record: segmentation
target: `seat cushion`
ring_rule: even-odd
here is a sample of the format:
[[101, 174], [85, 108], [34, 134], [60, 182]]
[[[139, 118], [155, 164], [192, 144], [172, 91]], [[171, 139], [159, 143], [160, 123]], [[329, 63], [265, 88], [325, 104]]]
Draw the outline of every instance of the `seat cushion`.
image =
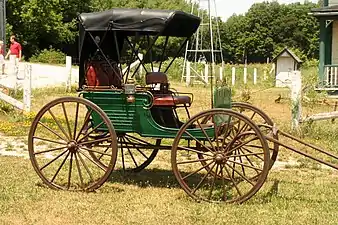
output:
[[154, 96], [153, 106], [173, 106], [183, 104], [191, 104], [191, 98], [188, 96], [178, 96], [167, 95], [163, 96]]

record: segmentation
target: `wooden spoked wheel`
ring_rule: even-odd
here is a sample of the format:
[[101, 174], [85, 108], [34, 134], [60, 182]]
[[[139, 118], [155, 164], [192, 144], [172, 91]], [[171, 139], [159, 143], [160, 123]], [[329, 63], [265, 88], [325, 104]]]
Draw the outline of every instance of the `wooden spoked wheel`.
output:
[[[147, 167], [155, 158], [158, 152], [161, 143], [161, 139], [158, 139], [152, 142], [156, 143], [152, 143], [141, 139], [135, 134], [118, 134], [117, 141], [118, 145], [117, 150], [118, 148], [117, 160], [115, 166], [115, 170], [121, 170], [124, 172], [129, 172], [136, 173], [141, 171]], [[109, 150], [109, 146], [101, 153], [96, 152], [90, 152], [90, 154], [95, 161], [100, 164], [102, 163], [102, 159], [108, 157], [105, 153]], [[89, 125], [88, 131], [92, 130], [91, 129], [92, 125]], [[91, 148], [91, 145], [86, 147]], [[106, 164], [102, 166], [107, 166]]]
[[[114, 168], [116, 162], [117, 152], [117, 137], [111, 122], [104, 112], [95, 104], [85, 99], [77, 97], [64, 97], [55, 100], [44, 106], [38, 113], [31, 126], [28, 141], [28, 147], [30, 159], [35, 170], [44, 183], [52, 188], [70, 190], [84, 190], [91, 191], [101, 186], [107, 179]], [[96, 118], [97, 123], [89, 132], [87, 126], [92, 117]], [[92, 158], [93, 154], [105, 155], [105, 157], [99, 160]]]
[[116, 166], [117, 169], [121, 169], [127, 172], [140, 172], [145, 168], [153, 161], [157, 154], [161, 143], [161, 139], [153, 140], [148, 140], [150, 141], [143, 140], [135, 134], [125, 134], [123, 135], [119, 135], [118, 140], [118, 150], [119, 148], [118, 158]]
[[[274, 139], [278, 140], [278, 134], [273, 134], [271, 129], [268, 128], [260, 125], [268, 125], [273, 126], [273, 122], [269, 116], [261, 110], [258, 108], [250, 104], [246, 103], [237, 102], [233, 102], [232, 105], [232, 110], [233, 110], [240, 113], [245, 115], [251, 119], [260, 129], [263, 135], [268, 135], [273, 137]], [[277, 158], [278, 154], [279, 146], [277, 143], [273, 142], [268, 142], [269, 147], [270, 151], [270, 170]]]
[[[195, 199], [213, 202], [241, 203], [253, 196], [260, 188], [263, 184], [269, 171], [270, 154], [267, 142], [260, 130], [248, 117], [232, 110], [224, 109], [213, 109], [196, 115], [183, 125], [179, 131], [174, 141], [171, 154], [171, 160], [173, 171], [177, 180], [186, 193]], [[203, 158], [198, 157], [199, 153]], [[191, 143], [195, 141], [195, 145]]]

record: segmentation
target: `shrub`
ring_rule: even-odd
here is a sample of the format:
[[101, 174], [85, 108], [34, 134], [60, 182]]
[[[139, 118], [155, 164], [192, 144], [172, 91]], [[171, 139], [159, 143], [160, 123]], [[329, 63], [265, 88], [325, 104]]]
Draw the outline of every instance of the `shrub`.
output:
[[66, 55], [59, 50], [56, 50], [52, 48], [48, 49], [45, 49], [34, 55], [30, 58], [30, 62], [39, 63], [58, 64], [65, 64], [66, 56]]

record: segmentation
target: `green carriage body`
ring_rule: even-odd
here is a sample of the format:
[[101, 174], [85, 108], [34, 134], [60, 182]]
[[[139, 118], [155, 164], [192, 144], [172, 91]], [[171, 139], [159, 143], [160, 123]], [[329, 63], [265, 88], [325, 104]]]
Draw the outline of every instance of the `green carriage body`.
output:
[[[152, 95], [148, 92], [138, 92], [134, 94], [135, 101], [130, 104], [127, 100], [127, 95], [121, 91], [106, 91], [104, 92], [84, 92], [83, 97], [91, 101], [100, 107], [105, 112], [112, 123], [117, 133], [137, 133], [143, 137], [166, 138], [175, 138], [179, 129], [166, 127], [160, 125], [154, 120], [150, 110], [152, 103]], [[189, 128], [189, 134], [196, 138], [201, 139], [205, 138], [205, 134], [198, 128]], [[98, 126], [102, 121], [98, 115], [92, 114], [93, 126]], [[206, 128], [205, 131], [210, 136], [214, 136], [214, 128]], [[185, 139], [190, 139], [190, 135], [185, 135]], [[105, 131], [104, 126], [100, 131]]]

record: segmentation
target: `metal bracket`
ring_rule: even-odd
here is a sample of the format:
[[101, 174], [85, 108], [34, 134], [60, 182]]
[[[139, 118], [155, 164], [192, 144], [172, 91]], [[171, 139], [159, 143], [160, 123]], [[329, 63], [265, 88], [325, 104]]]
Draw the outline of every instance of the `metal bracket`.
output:
[[334, 21], [332, 20], [326, 20], [326, 28]]

